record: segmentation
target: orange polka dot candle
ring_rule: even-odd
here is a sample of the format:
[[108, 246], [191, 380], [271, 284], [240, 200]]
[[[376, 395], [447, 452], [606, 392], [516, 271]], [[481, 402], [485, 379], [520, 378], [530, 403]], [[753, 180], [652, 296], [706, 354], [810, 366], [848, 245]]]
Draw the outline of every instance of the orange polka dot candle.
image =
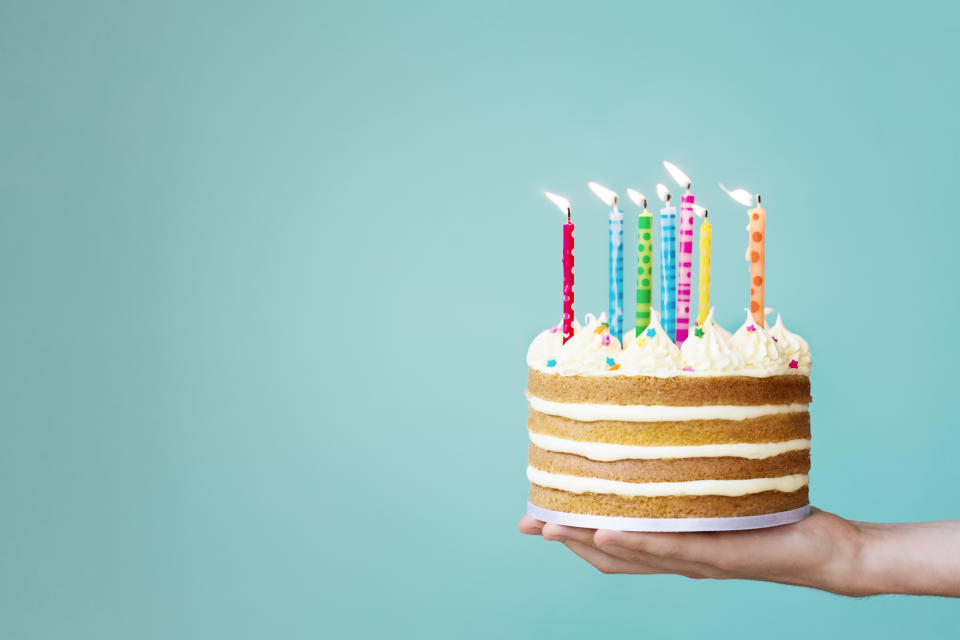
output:
[[[748, 235], [748, 243], [745, 257], [749, 265], [750, 291], [750, 310], [755, 322], [762, 327], [766, 327], [764, 299], [765, 285], [765, 219], [766, 211], [760, 205], [761, 199], [758, 194], [755, 200], [756, 206], [748, 210], [748, 224], [746, 228]], [[720, 183], [721, 188], [736, 201], [745, 206], [750, 206], [754, 204], [754, 196], [742, 189], [730, 191]]]
[[638, 260], [636, 298], [636, 328], [635, 335], [638, 336], [648, 326], [650, 319], [652, 292], [652, 215], [647, 209], [647, 201], [642, 194], [633, 189], [627, 189], [628, 195], [637, 206], [643, 208], [638, 217]]

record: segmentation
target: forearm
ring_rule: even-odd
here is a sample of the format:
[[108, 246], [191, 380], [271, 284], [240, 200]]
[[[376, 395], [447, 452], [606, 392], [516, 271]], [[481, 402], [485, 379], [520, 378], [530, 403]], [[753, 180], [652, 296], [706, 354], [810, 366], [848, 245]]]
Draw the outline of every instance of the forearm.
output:
[[863, 542], [853, 578], [854, 590], [864, 595], [893, 593], [960, 597], [960, 521], [945, 521], [941, 522], [885, 524], [853, 522], [860, 531]]

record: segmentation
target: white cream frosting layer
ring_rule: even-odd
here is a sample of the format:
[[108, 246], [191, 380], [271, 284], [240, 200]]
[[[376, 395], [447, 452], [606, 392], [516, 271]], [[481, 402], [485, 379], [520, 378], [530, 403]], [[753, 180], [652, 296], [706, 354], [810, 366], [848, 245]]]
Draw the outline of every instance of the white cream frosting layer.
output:
[[714, 321], [712, 307], [703, 327], [695, 327], [680, 350], [651, 317], [651, 325], [637, 337], [633, 331], [625, 333], [623, 347], [609, 333], [603, 313], [599, 318], [588, 314], [583, 328], [575, 323], [574, 335], [564, 346], [558, 326], [539, 334], [531, 344], [527, 354], [527, 363], [530, 368], [546, 373], [565, 375], [673, 377], [677, 376], [706, 377], [735, 375], [739, 376], [762, 377], [790, 374], [809, 375], [811, 362], [809, 346], [802, 338], [785, 330], [779, 317], [776, 325], [768, 330], [754, 324], [751, 317], [735, 335], [731, 335]]
[[639, 422], [705, 420], [742, 420], [770, 415], [804, 412], [808, 410], [808, 405], [804, 403], [773, 405], [752, 405], [748, 406], [726, 405], [682, 406], [650, 405], [622, 405], [575, 403], [565, 403], [546, 400], [528, 394], [529, 405], [533, 409], [541, 413], [563, 417], [584, 422], [607, 420]]
[[766, 478], [723, 480], [703, 480], [680, 482], [662, 482], [636, 483], [589, 477], [550, 473], [528, 465], [527, 476], [531, 483], [541, 486], [579, 494], [586, 493], [612, 494], [628, 497], [647, 497], [717, 495], [733, 497], [773, 490], [785, 492], [795, 492], [808, 484], [808, 476], [804, 473], [771, 478]]
[[809, 449], [811, 441], [807, 439], [796, 439], [787, 441], [766, 443], [743, 443], [678, 446], [652, 446], [626, 445], [586, 441], [569, 440], [529, 431], [530, 441], [535, 445], [548, 451], [574, 454], [598, 461], [605, 461], [691, 458], [708, 457], [735, 457], [755, 460], [769, 458], [789, 452]]

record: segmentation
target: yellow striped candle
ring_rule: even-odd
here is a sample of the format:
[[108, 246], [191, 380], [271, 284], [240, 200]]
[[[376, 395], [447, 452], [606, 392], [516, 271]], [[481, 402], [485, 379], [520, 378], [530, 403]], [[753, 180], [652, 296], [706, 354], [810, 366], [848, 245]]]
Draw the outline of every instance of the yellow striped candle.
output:
[[704, 211], [704, 220], [700, 228], [699, 255], [699, 292], [697, 325], [702, 328], [709, 312], [710, 304], [711, 270], [711, 248], [712, 226], [709, 222], [707, 212]]

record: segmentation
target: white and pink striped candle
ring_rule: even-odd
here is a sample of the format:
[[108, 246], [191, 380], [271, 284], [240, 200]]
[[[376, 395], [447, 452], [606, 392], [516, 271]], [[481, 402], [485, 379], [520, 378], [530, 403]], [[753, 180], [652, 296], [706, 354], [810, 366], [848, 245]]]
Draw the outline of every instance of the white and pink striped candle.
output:
[[680, 219], [677, 250], [677, 287], [676, 310], [676, 337], [675, 342], [679, 347], [687, 338], [689, 333], [692, 274], [692, 266], [694, 223], [694, 206], [695, 198], [690, 189], [691, 183], [690, 178], [671, 162], [663, 161], [664, 166], [671, 176], [686, 192], [681, 199]]

